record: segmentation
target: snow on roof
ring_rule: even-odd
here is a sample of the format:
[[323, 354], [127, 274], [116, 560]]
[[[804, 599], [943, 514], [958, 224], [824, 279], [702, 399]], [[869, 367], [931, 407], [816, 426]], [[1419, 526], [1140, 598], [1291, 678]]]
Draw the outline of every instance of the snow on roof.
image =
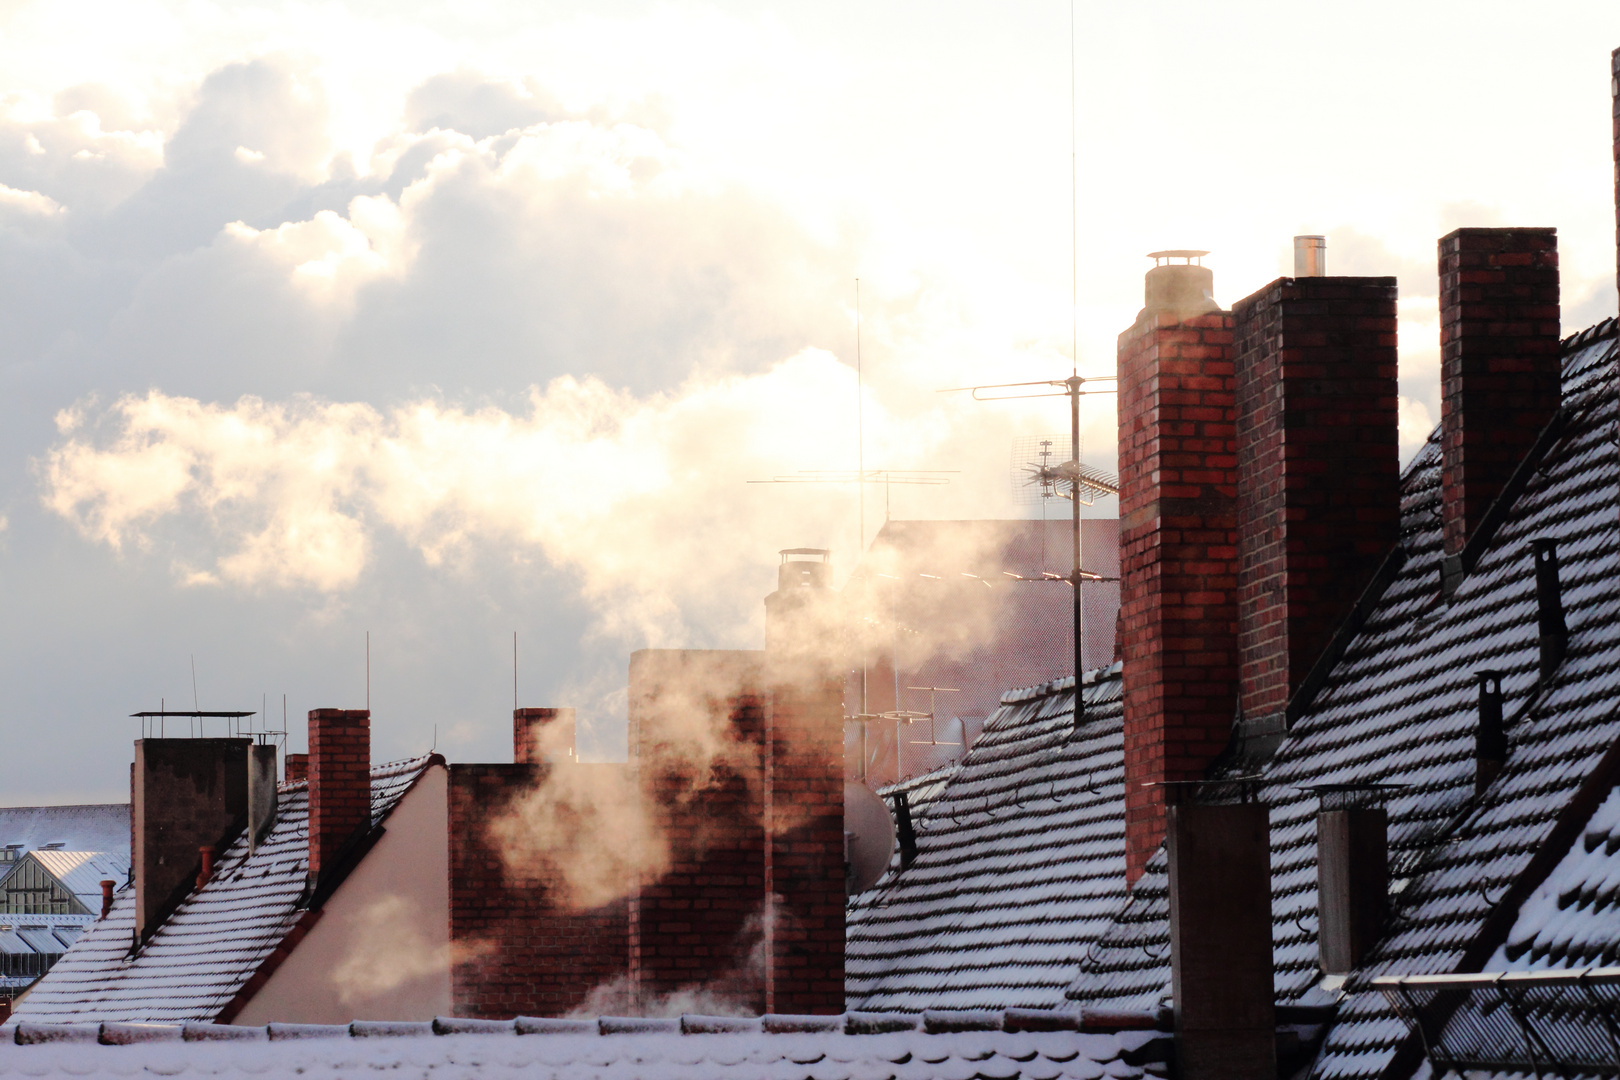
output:
[[[276, 824], [250, 856], [246, 836], [239, 836], [216, 862], [214, 877], [182, 903], [133, 959], [128, 958], [134, 931], [134, 889], [124, 891], [105, 919], [96, 920], [16, 1008], [16, 1018], [37, 1021], [211, 1021], [229, 1003], [304, 914], [299, 906], [307, 881], [307, 785], [300, 782], [281, 787]], [[372, 822], [378, 825], [428, 766], [443, 759], [430, 755], [371, 769]]]
[[1559, 864], [1519, 909], [1513, 928], [1486, 967], [1487, 972], [1573, 969], [1612, 965], [1620, 955], [1620, 788], [1610, 792]]
[[20, 1035], [0, 1040], [0, 1074], [15, 1072], [39, 1078], [128, 1073], [250, 1075], [260, 1078], [344, 1076], [401, 1069], [417, 1075], [468, 1077], [519, 1073], [613, 1080], [780, 1080], [803, 1077], [832, 1080], [879, 1077], [1028, 1080], [1136, 1080], [1166, 1040], [1163, 1032], [1131, 1031], [1103, 1034], [1076, 1031], [1004, 1030], [1000, 1013], [983, 1018], [990, 1030], [920, 1030], [911, 1022], [864, 1023], [855, 1013], [847, 1017], [686, 1017], [664, 1020], [603, 1017], [598, 1020], [438, 1021], [423, 1023], [356, 1022], [349, 1026], [271, 1025], [263, 1029], [194, 1024], [166, 1027], [119, 1025], [6, 1025], [0, 1033]]
[[[1276, 985], [1279, 1001], [1323, 1001], [1316, 951], [1315, 798], [1297, 785], [1340, 782], [1376, 782], [1410, 785], [1389, 801], [1393, 914], [1385, 939], [1351, 981], [1313, 1076], [1375, 1077], [1408, 1032], [1368, 983], [1371, 976], [1455, 971], [1492, 912], [1546, 838], [1557, 816], [1620, 732], [1614, 701], [1620, 685], [1620, 596], [1614, 572], [1620, 549], [1615, 495], [1620, 479], [1616, 450], [1616, 321], [1609, 320], [1565, 342], [1563, 403], [1569, 419], [1472, 572], [1448, 601], [1440, 597], [1440, 449], [1434, 435], [1403, 476], [1403, 567], [1309, 709], [1265, 768], [1270, 805]], [[1075, 1002], [1150, 1008], [1169, 991], [1166, 863], [1161, 849], [1067, 994]], [[1538, 655], [1535, 587], [1529, 543], [1534, 538], [1557, 539], [1570, 637], [1568, 654], [1546, 691], [1510, 729], [1509, 763], [1481, 800], [1473, 796], [1476, 670], [1502, 670], [1506, 716], [1517, 717], [1536, 684]]]
[[119, 853], [127, 861], [130, 847], [130, 811], [128, 803], [27, 807], [0, 807], [0, 848], [15, 846], [22, 850], [38, 850], [48, 844], [57, 845], [62, 849]]
[[116, 888], [122, 888], [129, 879], [129, 862], [127, 850], [119, 852], [85, 851], [51, 849], [31, 852], [30, 856], [77, 897], [90, 911], [99, 913], [101, 900], [100, 881], [113, 880]]
[[1123, 746], [1119, 664], [1085, 677], [1085, 723], [1073, 731], [1073, 677], [1009, 695], [917, 824], [919, 854], [911, 867], [888, 877], [859, 899], [847, 918], [846, 999], [854, 1007], [914, 1012], [929, 1008], [1050, 1008], [1060, 1004], [1089, 944], [1105, 930], [1124, 896]]

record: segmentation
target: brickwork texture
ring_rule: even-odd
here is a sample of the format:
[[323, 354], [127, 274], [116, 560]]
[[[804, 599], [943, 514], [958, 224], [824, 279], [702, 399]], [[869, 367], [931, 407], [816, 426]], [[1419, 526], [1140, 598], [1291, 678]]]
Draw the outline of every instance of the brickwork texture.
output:
[[1277, 718], [1399, 536], [1396, 280], [1392, 278], [1281, 278], [1234, 305], [1238, 488], [1240, 708], [1244, 719]]
[[512, 801], [536, 789], [553, 766], [522, 763], [449, 765], [451, 994], [456, 1016], [507, 1020], [517, 1015], [560, 1016], [583, 1004], [591, 991], [625, 975], [627, 955], [626, 900], [621, 899], [591, 910], [574, 910], [557, 902], [558, 885], [543, 862], [525, 870], [504, 859], [487, 826], [506, 813]]
[[1226, 743], [1231, 730], [1237, 689], [1236, 610], [1237, 578], [1235, 400], [1232, 315], [1218, 312], [1177, 320], [1170, 315], [1146, 313], [1119, 340], [1119, 457], [1121, 481], [1121, 641], [1124, 666], [1127, 875], [1133, 884], [1165, 835], [1164, 789], [1143, 785], [1198, 778]]
[[1556, 230], [1549, 228], [1467, 228], [1454, 231], [1439, 240], [1441, 341], [1443, 530], [1446, 555], [1459, 555], [1488, 508], [1560, 404], [1560, 298]]
[[368, 710], [316, 709], [308, 713], [309, 768], [309, 874], [318, 881], [323, 871], [332, 867], [345, 846], [370, 824], [370, 715]]

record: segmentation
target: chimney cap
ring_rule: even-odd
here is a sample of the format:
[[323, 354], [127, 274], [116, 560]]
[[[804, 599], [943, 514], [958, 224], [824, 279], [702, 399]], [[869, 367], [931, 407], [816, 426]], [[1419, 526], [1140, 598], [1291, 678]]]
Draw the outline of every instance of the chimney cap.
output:
[[1210, 253], [1206, 250], [1184, 249], [1168, 249], [1149, 253], [1147, 257], [1155, 259], [1157, 265], [1161, 265], [1160, 260], [1178, 259], [1186, 259], [1190, 265], [1193, 260], [1199, 260]]
[[796, 548], [782, 549], [778, 552], [785, 564], [791, 556], [820, 556], [823, 562], [830, 561], [830, 549], [812, 548]]

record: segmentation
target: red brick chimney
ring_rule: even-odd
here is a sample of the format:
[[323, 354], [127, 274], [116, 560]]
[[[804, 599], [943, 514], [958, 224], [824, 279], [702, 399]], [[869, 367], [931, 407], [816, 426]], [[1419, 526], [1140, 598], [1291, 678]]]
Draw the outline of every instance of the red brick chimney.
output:
[[1439, 241], [1441, 339], [1444, 563], [1443, 584], [1448, 594], [1466, 572], [1462, 558], [1466, 544], [1515, 469], [1559, 408], [1561, 398], [1559, 280], [1556, 230], [1549, 228], [1470, 228], [1454, 231]]
[[1280, 278], [1232, 307], [1235, 319], [1238, 491], [1240, 710], [1248, 733], [1280, 737], [1288, 703], [1398, 538], [1400, 522], [1396, 334], [1396, 278], [1313, 277]]
[[1235, 412], [1232, 315], [1219, 310], [1209, 296], [1209, 271], [1190, 262], [1202, 253], [1160, 253], [1189, 259], [1186, 265], [1157, 266], [1147, 275], [1147, 305], [1118, 342], [1122, 660], [1124, 666], [1127, 881], [1134, 884], [1165, 833], [1165, 788], [1145, 784], [1200, 778], [1230, 737], [1237, 693], [1236, 597], [1237, 581]]
[[[571, 708], [520, 708], [513, 711], [514, 749], [514, 763], [520, 764], [561, 763], [554, 758], [559, 756], [563, 762], [572, 763], [575, 759], [575, 710]], [[541, 733], [548, 729], [558, 732], [552, 737], [553, 743], [549, 748], [541, 747]]]
[[1617, 248], [1617, 287], [1620, 287], [1620, 49], [1615, 49], [1611, 55], [1611, 83], [1613, 123], [1612, 127], [1615, 167], [1614, 171], [1617, 224], [1616, 232]]
[[290, 783], [307, 781], [309, 755], [288, 753], [285, 757], [285, 782]]
[[332, 867], [344, 846], [371, 822], [369, 710], [315, 709], [308, 713], [309, 771], [309, 876], [317, 881], [323, 871]]

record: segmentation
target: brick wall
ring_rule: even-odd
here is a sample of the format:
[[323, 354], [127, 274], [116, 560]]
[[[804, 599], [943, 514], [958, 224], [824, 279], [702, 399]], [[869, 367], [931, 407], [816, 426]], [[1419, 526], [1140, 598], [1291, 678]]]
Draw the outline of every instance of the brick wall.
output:
[[538, 860], [527, 869], [504, 858], [487, 826], [543, 781], [550, 766], [542, 764], [475, 764], [449, 766], [451, 994], [456, 1016], [507, 1019], [517, 1015], [559, 1016], [581, 1005], [592, 991], [625, 974], [627, 951], [626, 901], [622, 898], [590, 910], [573, 910], [557, 901], [557, 884], [547, 863]]
[[545, 761], [548, 754], [560, 759], [557, 763], [574, 758], [576, 716], [573, 708], [528, 707], [515, 709], [513, 715], [514, 743], [514, 762], [521, 764], [533, 764]]
[[630, 920], [629, 963], [639, 1008], [650, 1008], [657, 996], [699, 985], [757, 1013], [764, 1010], [763, 920], [766, 912], [763, 762], [760, 758], [766, 717], [760, 653], [692, 650], [643, 650], [632, 655], [630, 671], [630, 755], [638, 786], [668, 846], [668, 871], [646, 876], [637, 891]]
[[1457, 557], [1493, 500], [1559, 405], [1561, 392], [1559, 354], [1560, 332], [1557, 232], [1552, 228], [1468, 229], [1456, 230], [1439, 240], [1442, 403], [1442, 470], [1444, 543], [1447, 556]]
[[1145, 783], [1198, 778], [1226, 743], [1231, 730], [1237, 689], [1236, 608], [1236, 462], [1232, 316], [1218, 311], [1177, 321], [1174, 315], [1146, 312], [1119, 338], [1119, 436], [1121, 543], [1121, 637], [1124, 666], [1127, 875], [1133, 884], [1164, 836], [1165, 793]]
[[370, 751], [369, 710], [315, 709], [308, 713], [309, 771], [309, 875], [318, 880], [323, 870], [332, 867], [344, 846], [370, 823]]
[[296, 754], [290, 753], [285, 756], [284, 780], [288, 783], [299, 782], [307, 780], [308, 770], [308, 754]]
[[836, 1014], [844, 1009], [845, 904], [843, 850], [842, 678], [830, 672], [823, 680], [799, 679], [774, 684], [770, 696], [767, 827], [770, 838], [766, 890], [775, 897], [764, 1007], [773, 1013]]
[[1313, 665], [1399, 535], [1396, 279], [1316, 277], [1277, 280], [1234, 306], [1238, 485], [1240, 707], [1246, 721], [1281, 720], [1289, 698]]

